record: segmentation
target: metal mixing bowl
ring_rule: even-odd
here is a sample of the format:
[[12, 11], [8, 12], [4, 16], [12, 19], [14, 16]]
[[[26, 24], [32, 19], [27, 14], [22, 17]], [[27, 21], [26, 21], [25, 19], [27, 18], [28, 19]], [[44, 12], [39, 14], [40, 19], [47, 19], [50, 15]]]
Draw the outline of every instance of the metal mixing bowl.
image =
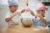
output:
[[33, 19], [31, 18], [22, 18], [21, 21], [23, 26], [26, 27], [31, 27], [33, 22]]

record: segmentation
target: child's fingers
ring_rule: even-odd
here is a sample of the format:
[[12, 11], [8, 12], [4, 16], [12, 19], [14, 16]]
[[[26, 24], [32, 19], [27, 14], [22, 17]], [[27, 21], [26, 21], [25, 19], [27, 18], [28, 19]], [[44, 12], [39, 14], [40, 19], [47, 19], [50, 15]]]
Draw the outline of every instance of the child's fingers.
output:
[[35, 15], [35, 18], [37, 18], [37, 15]]
[[41, 17], [41, 15], [39, 14], [36, 16]]
[[29, 7], [27, 10], [28, 11], [32, 11]]
[[24, 11], [26, 11], [26, 9], [21, 10]]
[[17, 12], [16, 12], [12, 15], [15, 16], [19, 13]]
[[18, 14], [18, 12], [15, 12], [15, 14]]
[[24, 9], [21, 11], [33, 11], [29, 8], [28, 9]]
[[27, 10], [28, 11], [30, 11], [29, 7]]
[[45, 27], [45, 23], [41, 23], [43, 24], [41, 25]]
[[24, 9], [21, 11], [33, 11], [29, 8], [28, 9]]

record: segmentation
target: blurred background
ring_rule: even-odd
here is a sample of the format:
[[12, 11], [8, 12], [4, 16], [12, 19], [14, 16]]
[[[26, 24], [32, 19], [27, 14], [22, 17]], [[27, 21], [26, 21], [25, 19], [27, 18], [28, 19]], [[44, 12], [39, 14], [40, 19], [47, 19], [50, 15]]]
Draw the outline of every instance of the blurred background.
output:
[[[46, 11], [45, 16], [47, 20], [47, 23], [45, 24], [49, 25], [50, 23], [50, 0], [18, 0], [19, 2], [19, 10], [22, 9], [24, 9], [29, 8], [33, 10], [36, 15], [36, 11], [35, 13], [36, 9], [36, 7], [38, 3], [43, 3], [47, 6], [48, 10]], [[5, 19], [4, 19], [6, 14], [9, 10], [8, 5], [8, 0], [0, 0], [0, 21], [4, 23], [5, 23]]]
[[[19, 9], [22, 9], [31, 8], [35, 13], [36, 14], [35, 10], [36, 12], [36, 7], [38, 3], [43, 3], [47, 6], [48, 10], [46, 12], [45, 16], [48, 22], [50, 22], [50, 14], [49, 16], [50, 12], [50, 0], [18, 0], [19, 2]], [[4, 18], [6, 14], [9, 10], [8, 5], [8, 0], [0, 0], [0, 16], [1, 22], [4, 22]]]
[[[38, 3], [43, 3], [47, 6], [48, 10], [46, 11], [45, 16], [47, 20], [47, 24], [49, 24], [50, 22], [50, 0], [18, 0], [19, 2], [19, 10], [22, 9], [31, 8], [34, 12], [36, 14], [35, 10], [36, 12], [36, 7]], [[5, 24], [5, 20], [4, 19], [6, 14], [9, 10], [8, 5], [8, 0], [0, 0], [0, 16], [1, 22], [4, 22]]]

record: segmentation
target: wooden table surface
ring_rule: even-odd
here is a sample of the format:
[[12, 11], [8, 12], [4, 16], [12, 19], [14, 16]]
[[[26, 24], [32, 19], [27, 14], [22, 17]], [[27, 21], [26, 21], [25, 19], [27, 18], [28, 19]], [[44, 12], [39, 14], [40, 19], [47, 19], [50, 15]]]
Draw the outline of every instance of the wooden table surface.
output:
[[45, 29], [41, 29], [36, 26], [30, 27], [23, 27], [22, 24], [18, 24], [20, 25], [14, 25], [10, 27], [8, 27], [8, 29], [6, 33], [47, 33], [49, 32]]

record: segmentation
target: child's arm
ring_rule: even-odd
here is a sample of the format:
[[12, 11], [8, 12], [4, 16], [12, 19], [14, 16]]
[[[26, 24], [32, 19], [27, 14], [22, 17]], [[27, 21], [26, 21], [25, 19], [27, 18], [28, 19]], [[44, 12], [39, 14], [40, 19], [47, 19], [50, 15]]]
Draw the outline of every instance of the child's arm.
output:
[[9, 16], [11, 17], [5, 19], [6, 22], [12, 21], [10, 20], [14, 17], [13, 16]]
[[34, 12], [29, 8], [27, 10], [32, 14], [30, 15], [35, 16]]
[[34, 11], [30, 11], [31, 15], [35, 16], [36, 15], [32, 12]]
[[29, 11], [31, 14], [32, 15], [36, 17], [32, 10], [28, 8], [29, 9], [24, 9], [20, 12], [23, 13], [26, 11]]
[[20, 12], [23, 13], [27, 10], [25, 9], [24, 9]]
[[46, 20], [43, 16], [39, 15], [38, 17], [42, 20], [43, 24], [44, 22], [45, 24]]
[[11, 21], [14, 16], [16, 16], [17, 12], [15, 12], [12, 17], [11, 15], [10, 17], [5, 19], [6, 23], [7, 22]]
[[38, 17], [41, 19], [43, 26], [45, 26], [46, 20], [43, 16], [39, 15]]

